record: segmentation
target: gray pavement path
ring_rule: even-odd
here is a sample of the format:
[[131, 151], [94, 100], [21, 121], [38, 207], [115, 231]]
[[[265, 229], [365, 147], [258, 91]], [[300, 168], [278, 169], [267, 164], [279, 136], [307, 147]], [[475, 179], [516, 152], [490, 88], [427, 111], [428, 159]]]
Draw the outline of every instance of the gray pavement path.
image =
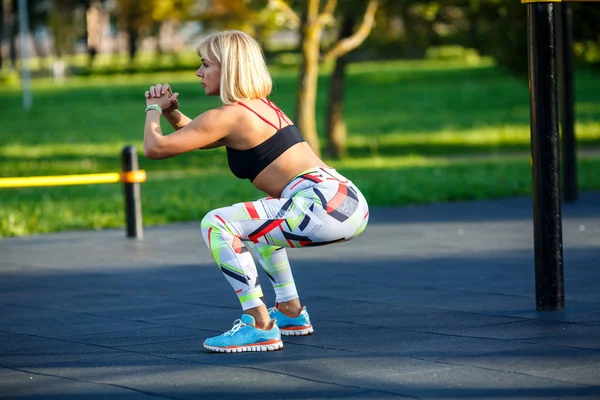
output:
[[[0, 399], [328, 399], [345, 398], [368, 399], [408, 398], [417, 399], [600, 399], [600, 193], [584, 193], [577, 203], [563, 205], [563, 221], [566, 311], [537, 313], [535, 307], [531, 200], [526, 198], [371, 210], [371, 223], [364, 235], [354, 241], [325, 247], [290, 251], [297, 284], [316, 328], [313, 336], [285, 339], [282, 351], [267, 353], [213, 354], [203, 351], [202, 339], [227, 330], [241, 313], [236, 298], [215, 265], [201, 238], [198, 222], [146, 228], [144, 241], [126, 240], [122, 230], [61, 233], [0, 240]], [[271, 289], [263, 285], [268, 305], [274, 303]]]

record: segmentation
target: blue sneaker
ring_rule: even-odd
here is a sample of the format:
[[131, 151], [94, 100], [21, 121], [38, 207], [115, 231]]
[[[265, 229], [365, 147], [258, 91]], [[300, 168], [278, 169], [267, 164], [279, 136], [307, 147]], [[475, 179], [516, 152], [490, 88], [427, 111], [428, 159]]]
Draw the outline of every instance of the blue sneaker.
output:
[[272, 351], [281, 349], [283, 346], [280, 331], [275, 321], [271, 321], [269, 329], [263, 330], [255, 327], [255, 319], [251, 316], [247, 314], [243, 314], [241, 318], [235, 321], [232, 329], [220, 335], [206, 339], [203, 345], [207, 350], [217, 352], [226, 352], [228, 353], [250, 351]]
[[309, 335], [314, 332], [313, 326], [311, 325], [310, 318], [305, 306], [303, 306], [297, 317], [291, 317], [285, 314], [277, 308], [277, 303], [276, 306], [269, 309], [269, 314], [271, 319], [275, 319], [282, 335], [287, 336], [300, 336]]

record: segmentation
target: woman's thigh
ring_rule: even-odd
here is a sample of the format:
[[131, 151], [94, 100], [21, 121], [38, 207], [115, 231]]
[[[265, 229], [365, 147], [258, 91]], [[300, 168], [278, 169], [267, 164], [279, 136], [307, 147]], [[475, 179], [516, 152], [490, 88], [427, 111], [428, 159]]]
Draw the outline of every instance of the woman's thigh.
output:
[[358, 233], [364, 220], [364, 200], [359, 192], [350, 186], [338, 184], [337, 182], [327, 182], [301, 190], [289, 198], [266, 198], [251, 202], [239, 203], [213, 211], [211, 217], [226, 223], [231, 233], [243, 241], [250, 241], [254, 243], [293, 248], [320, 245], [351, 239]]

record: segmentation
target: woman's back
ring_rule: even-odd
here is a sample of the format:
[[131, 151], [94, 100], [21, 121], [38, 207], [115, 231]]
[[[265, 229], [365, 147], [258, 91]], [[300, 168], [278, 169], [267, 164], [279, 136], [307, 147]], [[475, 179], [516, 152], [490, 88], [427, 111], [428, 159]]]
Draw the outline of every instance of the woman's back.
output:
[[[230, 167], [235, 175], [249, 178], [255, 186], [272, 197], [278, 197], [283, 189], [292, 178], [306, 170], [315, 167], [327, 167], [303, 139], [289, 118], [275, 105], [267, 100], [261, 99], [241, 102], [223, 107], [227, 109], [227, 113], [238, 120], [230, 134], [221, 141], [228, 149], [228, 155]], [[243, 175], [246, 170], [251, 171], [256, 168], [258, 163], [259, 170], [257, 174], [251, 172], [247, 175]]]

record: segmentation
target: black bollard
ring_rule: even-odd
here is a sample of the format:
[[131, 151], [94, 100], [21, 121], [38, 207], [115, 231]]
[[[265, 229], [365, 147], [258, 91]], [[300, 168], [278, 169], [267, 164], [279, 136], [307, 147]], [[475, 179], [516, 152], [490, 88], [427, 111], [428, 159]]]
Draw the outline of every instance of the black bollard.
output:
[[[128, 179], [124, 179], [125, 214], [126, 220], [126, 236], [130, 238], [143, 239], [143, 226], [141, 202], [141, 194], [139, 182], [128, 182]], [[122, 151], [122, 167], [125, 178], [128, 172], [133, 171], [138, 171], [139, 167], [136, 147], [128, 145]]]
[[528, 48], [530, 95], [533, 199], [534, 238], [536, 297], [536, 310], [541, 311], [564, 310], [564, 293], [562, 223], [560, 195], [560, 175], [557, 92], [556, 55], [556, 40], [555, 19], [556, 3], [527, 3], [528, 25]]
[[575, 202], [578, 198], [578, 185], [576, 155], [576, 142], [574, 128], [574, 122], [575, 118], [574, 109], [574, 98], [573, 43], [572, 8], [570, 3], [560, 3], [557, 15], [560, 21], [559, 26], [558, 44], [557, 48], [560, 98], [560, 116], [562, 131], [562, 145], [563, 199], [567, 202]]

